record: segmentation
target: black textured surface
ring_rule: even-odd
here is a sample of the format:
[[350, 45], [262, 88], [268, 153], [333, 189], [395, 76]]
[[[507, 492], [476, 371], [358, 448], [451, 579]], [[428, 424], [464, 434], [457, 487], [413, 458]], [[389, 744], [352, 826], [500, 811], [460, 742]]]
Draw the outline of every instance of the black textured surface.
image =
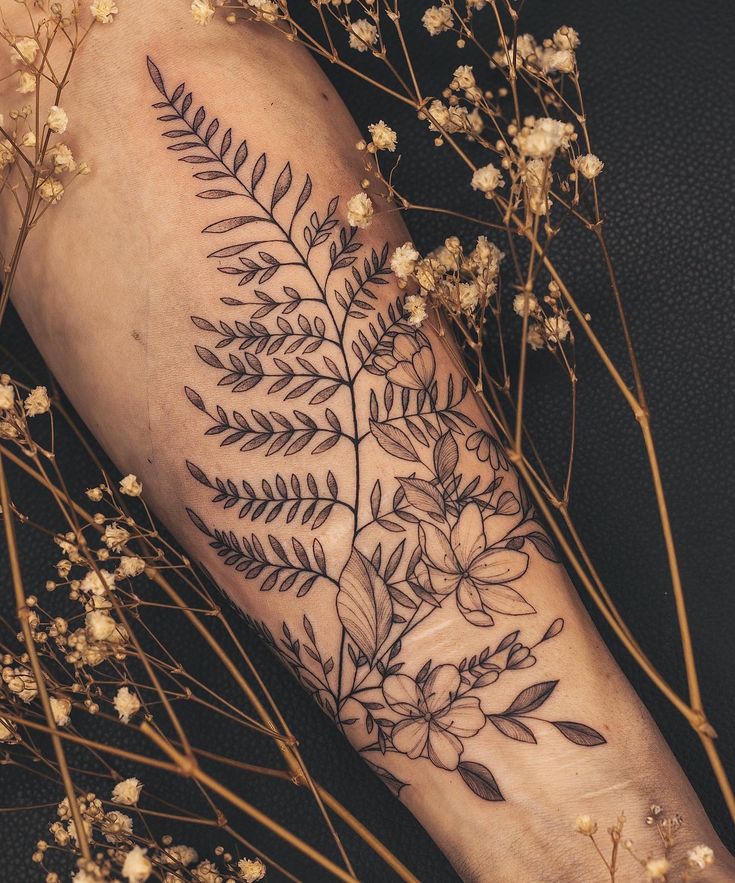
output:
[[[705, 698], [727, 767], [735, 770], [735, 721], [731, 637], [735, 608], [732, 580], [734, 479], [730, 438], [733, 428], [732, 220], [733, 54], [735, 19], [726, 0], [697, 5], [683, 0], [543, 3], [527, 2], [523, 28], [543, 37], [565, 22], [578, 29], [584, 41], [579, 53], [595, 150], [606, 163], [601, 184], [609, 240], [642, 365], [681, 563]], [[580, 430], [572, 512], [614, 597], [659, 668], [680, 689], [684, 680], [665, 558], [638, 428], [587, 345], [579, 344]], [[248, 638], [255, 660], [299, 737], [312, 772], [426, 882], [458, 879], [418, 825], [359, 761], [269, 654]], [[412, 116], [340, 71], [328, 71], [362, 127], [381, 117], [398, 129], [406, 158], [401, 183], [415, 201], [447, 206], [463, 197], [465, 169], [449, 160], [438, 166], [436, 150]], [[732, 843], [732, 829], [707, 762], [685, 721], [657, 694], [603, 627], [602, 632], [664, 732], [722, 836]], [[592, 315], [597, 333], [622, 363], [624, 353], [600, 262], [591, 240], [572, 236], [556, 257]], [[566, 388], [548, 370], [548, 359], [534, 357], [530, 362], [531, 416], [538, 440], [554, 462], [563, 462], [565, 441]], [[0, 882], [41, 879], [28, 863], [34, 842], [42, 833], [48, 810], [14, 815], [0, 814]], [[251, 777], [241, 782], [251, 800], [333, 855], [317, 817], [292, 787]], [[419, 41], [418, 67], [438, 93], [455, 65], [438, 65], [435, 54], [453, 51], [450, 37]], [[0, 804], [35, 802], [43, 790], [31, 778], [7, 767], [0, 769]], [[429, 249], [449, 233], [472, 234], [430, 214], [406, 219], [420, 247]], [[27, 585], [43, 586], [49, 554], [30, 530], [22, 536]], [[37, 363], [30, 343], [13, 313], [2, 332], [3, 344], [27, 365]], [[60, 440], [64, 469], [72, 487], [86, 487], [91, 475], [67, 438]], [[381, 864], [356, 843], [352, 854], [362, 880], [392, 880]], [[51, 503], [29, 495], [23, 501], [28, 513], [50, 522]], [[206, 854], [221, 838], [204, 830], [194, 839]], [[312, 866], [288, 862], [306, 881], [324, 879]], [[208, 731], [204, 719], [202, 733], [232, 751], [223, 730]], [[3, 564], [0, 576], [4, 613], [9, 589]], [[427, 4], [414, 3], [416, 20]], [[255, 828], [251, 837], [266, 844]]]

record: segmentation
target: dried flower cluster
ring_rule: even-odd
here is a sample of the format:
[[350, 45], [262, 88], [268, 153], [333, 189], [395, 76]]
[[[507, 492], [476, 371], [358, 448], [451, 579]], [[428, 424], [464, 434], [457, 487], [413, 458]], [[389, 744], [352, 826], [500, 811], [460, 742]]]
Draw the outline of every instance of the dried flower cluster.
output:
[[622, 838], [626, 818], [622, 813], [607, 830], [611, 845], [610, 854], [606, 856], [596, 836], [598, 832], [598, 823], [589, 815], [578, 815], [574, 825], [576, 832], [590, 839], [597, 855], [604, 863], [611, 883], [620, 879], [622, 850], [636, 863], [640, 872], [639, 879], [654, 883], [671, 883], [675, 880], [690, 881], [694, 875], [714, 864], [715, 859], [713, 850], [707, 845], [699, 844], [689, 848], [679, 863], [672, 855], [672, 850], [685, 821], [678, 813], [666, 814], [660, 805], [653, 805], [645, 823], [656, 830], [656, 852], [645, 857], [641, 856], [632, 840]]

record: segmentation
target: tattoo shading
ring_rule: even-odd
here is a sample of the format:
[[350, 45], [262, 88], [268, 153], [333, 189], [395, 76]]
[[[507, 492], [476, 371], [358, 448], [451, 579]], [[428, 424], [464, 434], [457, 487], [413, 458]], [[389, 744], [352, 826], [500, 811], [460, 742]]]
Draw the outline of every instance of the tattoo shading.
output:
[[[468, 759], [477, 734], [536, 744], [539, 721], [579, 747], [604, 744], [604, 736], [585, 724], [537, 717], [536, 713], [556, 689], [555, 679], [524, 686], [510, 703], [493, 704], [493, 686], [534, 665], [540, 647], [563, 631], [563, 619], [553, 621], [539, 640], [527, 645], [516, 628], [496, 639], [493, 630], [509, 617], [533, 617], [538, 613], [519, 590], [533, 555], [557, 562], [555, 552], [499, 443], [470, 417], [468, 382], [438, 369], [427, 334], [403, 321], [399, 289], [394, 297], [375, 293], [392, 282], [387, 246], [368, 249], [338, 217], [339, 197], [318, 206], [308, 174], [297, 180], [290, 164], [271, 172], [265, 152], [256, 155], [198, 106], [182, 83], [169, 92], [157, 66], [149, 59], [148, 72], [162, 98], [155, 103], [169, 148], [204, 187], [195, 196], [225, 206], [201, 232], [215, 247], [206, 257], [231, 289], [220, 301], [228, 318], [191, 317], [199, 338], [194, 350], [214, 378], [208, 390], [184, 388], [211, 442], [245, 453], [257, 451], [274, 464], [272, 473], [258, 482], [252, 476], [218, 475], [188, 460], [188, 472], [212, 500], [208, 516], [188, 508], [189, 518], [226, 565], [243, 575], [252, 589], [304, 599], [312, 591], [332, 600], [342, 638], [325, 640], [295, 599], [293, 622], [282, 622], [277, 638], [264, 622], [251, 621], [396, 795], [408, 784], [380, 764], [381, 758], [398, 755], [455, 772], [477, 797], [494, 802], [505, 798], [493, 774], [483, 763]], [[482, 650], [466, 658], [408, 661], [402, 654], [405, 641], [432, 617], [452, 614], [487, 637]], [[334, 526], [347, 531], [342, 559], [329, 561], [320, 537]], [[377, 453], [395, 463], [395, 471], [369, 469]], [[289, 468], [291, 456], [308, 453], [312, 469]], [[268, 401], [268, 411], [241, 405]]]

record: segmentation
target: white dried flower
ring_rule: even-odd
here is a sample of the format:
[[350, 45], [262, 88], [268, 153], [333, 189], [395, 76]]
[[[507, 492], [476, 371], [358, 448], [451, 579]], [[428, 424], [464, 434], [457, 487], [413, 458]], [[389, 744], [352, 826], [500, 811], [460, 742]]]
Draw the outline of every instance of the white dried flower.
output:
[[104, 543], [110, 549], [117, 552], [121, 552], [123, 546], [130, 537], [130, 533], [124, 528], [118, 525], [116, 521], [111, 524], [106, 526], [103, 536]]
[[50, 400], [45, 386], [36, 386], [24, 400], [24, 407], [28, 417], [33, 417], [50, 411]]
[[37, 82], [36, 77], [33, 73], [24, 70], [19, 72], [19, 76], [18, 85], [16, 91], [22, 94], [27, 94], [35, 92]]
[[75, 170], [76, 166], [71, 149], [65, 144], [57, 144], [48, 153], [54, 164], [54, 171], [57, 173], [71, 172]]
[[596, 178], [601, 172], [604, 167], [604, 163], [594, 154], [589, 154], [580, 155], [573, 162], [573, 167], [585, 178], [590, 180]]
[[378, 34], [376, 26], [366, 19], [360, 19], [350, 24], [349, 43], [350, 47], [361, 52], [368, 51], [369, 48], [375, 44]]
[[580, 45], [580, 40], [579, 35], [575, 29], [568, 26], [561, 26], [553, 35], [553, 41], [555, 45], [561, 49], [574, 50]]
[[411, 242], [407, 242], [394, 250], [390, 260], [390, 267], [394, 274], [401, 280], [406, 280], [413, 271], [420, 255]]
[[538, 324], [535, 323], [529, 327], [527, 337], [527, 342], [531, 349], [535, 351], [545, 347], [546, 341], [542, 327]]
[[361, 191], [350, 198], [347, 204], [347, 219], [350, 226], [360, 228], [367, 228], [372, 221], [374, 213], [374, 208], [371, 199], [365, 193]]
[[54, 104], [50, 109], [47, 118], [46, 123], [50, 130], [57, 134], [61, 134], [65, 132], [68, 126], [68, 116], [62, 108]]
[[64, 186], [59, 180], [52, 177], [48, 177], [39, 186], [38, 191], [42, 199], [51, 204], [55, 204], [60, 201], [64, 193]]
[[460, 309], [465, 313], [470, 313], [478, 306], [479, 300], [479, 290], [478, 285], [474, 282], [463, 282], [458, 285], [459, 305]]
[[36, 145], [36, 137], [34, 132], [28, 131], [21, 137], [20, 142], [21, 146], [26, 147], [32, 147]]
[[120, 576], [124, 578], [132, 578], [137, 576], [145, 570], [145, 561], [137, 556], [122, 556], [119, 563], [117, 570]]
[[194, 848], [187, 845], [176, 845], [166, 849], [164, 857], [164, 861], [169, 861], [178, 862], [184, 866], [188, 866], [198, 861], [198, 853]]
[[452, 13], [450, 8], [445, 6], [431, 7], [426, 10], [422, 18], [422, 22], [425, 28], [431, 36], [435, 36], [447, 30], [451, 29], [454, 23]]
[[133, 693], [126, 687], [120, 687], [115, 696], [113, 702], [115, 708], [122, 722], [127, 724], [130, 720], [141, 708], [141, 703], [137, 695]]
[[11, 409], [14, 407], [15, 397], [15, 391], [13, 386], [9, 384], [0, 383], [0, 411], [6, 411]]
[[80, 588], [83, 592], [87, 592], [95, 596], [103, 596], [110, 590], [115, 588], [115, 574], [108, 571], [102, 570], [98, 572], [90, 569], [80, 583]]
[[453, 87], [465, 90], [472, 89], [476, 84], [472, 66], [466, 65], [460, 65], [454, 72], [452, 84]]
[[17, 737], [12, 723], [6, 719], [0, 718], [0, 743], [6, 743], [15, 742]]
[[69, 723], [72, 705], [69, 699], [65, 697], [50, 696], [49, 699], [54, 720], [58, 726], [64, 726]]
[[256, 858], [252, 860], [248, 859], [243, 859], [238, 862], [238, 867], [242, 880], [246, 883], [256, 883], [264, 878], [266, 873], [266, 868], [262, 861]]
[[133, 474], [127, 474], [120, 482], [119, 489], [122, 494], [134, 497], [140, 496], [142, 492], [143, 488], [142, 482]]
[[94, 0], [90, 7], [90, 11], [97, 22], [104, 23], [109, 23], [113, 21], [113, 16], [118, 14], [118, 9], [114, 0]]
[[116, 621], [111, 617], [109, 613], [103, 610], [94, 610], [87, 613], [85, 619], [85, 627], [88, 638], [94, 641], [104, 641], [113, 640], [117, 627]]
[[39, 46], [35, 38], [29, 37], [23, 37], [14, 41], [14, 43], [11, 47], [10, 54], [12, 62], [16, 64], [25, 64], [32, 65], [35, 61], [37, 54], [39, 50]]
[[481, 191], [490, 197], [496, 188], [503, 185], [503, 179], [499, 169], [492, 164], [488, 164], [475, 170], [472, 176], [471, 183], [472, 189]]
[[714, 863], [714, 853], [712, 849], [704, 844], [699, 844], [687, 852], [687, 860], [689, 867], [698, 870], [703, 870]]
[[215, 12], [214, 8], [208, 0], [193, 0], [191, 7], [191, 11], [194, 21], [200, 25], [208, 25]]
[[575, 822], [575, 830], [581, 834], [588, 836], [591, 836], [595, 834], [598, 828], [597, 822], [590, 815], [579, 815]]
[[117, 783], [112, 790], [112, 800], [117, 803], [130, 806], [137, 805], [142, 788], [142, 783], [135, 777], [131, 777]]
[[8, 690], [22, 701], [29, 704], [37, 696], [38, 692], [37, 685], [32, 673], [28, 669], [21, 667], [8, 667], [2, 668], [2, 679]]
[[134, 846], [126, 855], [122, 868], [122, 875], [131, 883], [144, 883], [150, 876], [152, 872], [152, 865], [146, 854], [147, 850], [143, 849], [138, 846]]
[[0, 143], [0, 172], [7, 166], [13, 163], [15, 158], [15, 152], [12, 143], [7, 139], [3, 139]]
[[390, 152], [394, 152], [397, 144], [397, 135], [395, 131], [386, 124], [382, 119], [376, 123], [370, 124], [368, 128], [372, 138], [372, 143], [376, 150], [386, 150]]
[[530, 316], [538, 310], [539, 305], [535, 295], [529, 292], [521, 292], [514, 297], [513, 304], [514, 311], [521, 317], [523, 317], [527, 310]]
[[117, 810], [113, 810], [105, 814], [104, 820], [102, 826], [105, 838], [110, 843], [114, 843], [122, 840], [132, 834], [133, 830], [133, 821], [131, 817]]
[[514, 140], [523, 155], [540, 158], [553, 156], [556, 150], [567, 145], [570, 134], [564, 122], [547, 117], [531, 118], [530, 125], [525, 125]]
[[645, 866], [645, 870], [648, 880], [653, 881], [664, 881], [671, 867], [670, 862], [665, 858], [662, 857], [649, 860]]
[[546, 319], [544, 323], [544, 327], [548, 338], [551, 342], [556, 343], [564, 341], [570, 333], [571, 329], [569, 322], [562, 316], [553, 316]]
[[403, 306], [403, 313], [409, 323], [418, 327], [427, 317], [426, 302], [425, 298], [419, 295], [409, 295], [404, 299]]
[[573, 73], [575, 68], [575, 56], [573, 52], [567, 49], [550, 49], [543, 54], [541, 61], [542, 69], [548, 73], [556, 73], [554, 72], [569, 74]]

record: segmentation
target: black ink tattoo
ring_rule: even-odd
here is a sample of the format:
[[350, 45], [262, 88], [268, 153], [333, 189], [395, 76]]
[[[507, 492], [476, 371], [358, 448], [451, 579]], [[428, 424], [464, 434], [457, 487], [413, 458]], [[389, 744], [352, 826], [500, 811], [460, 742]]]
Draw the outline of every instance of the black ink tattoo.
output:
[[[150, 77], [163, 98], [155, 103], [169, 148], [205, 187], [196, 196], [235, 207], [203, 228], [204, 237], [217, 243], [207, 257], [238, 291], [219, 299], [233, 319], [191, 318], [201, 337], [195, 353], [211, 369], [224, 404], [208, 404], [201, 392], [186, 386], [186, 395], [205, 421], [207, 437], [245, 452], [260, 450], [278, 466], [260, 482], [212, 473], [189, 461], [188, 472], [230, 518], [227, 527], [215, 527], [191, 508], [188, 515], [221, 559], [264, 592], [289, 592], [299, 598], [320, 590], [333, 598], [341, 631], [338, 653], [327, 653], [328, 643], [303, 611], [275, 637], [265, 622], [253, 622], [262, 636], [284, 659], [395, 794], [407, 785], [375, 760], [396, 753], [456, 772], [476, 796], [492, 801], [505, 799], [492, 773], [484, 764], [465, 758], [465, 747], [482, 729], [519, 742], [535, 743], [535, 713], [553, 693], [557, 681], [538, 682], [521, 690], [508, 707], [492, 708], [493, 684], [534, 665], [539, 647], [562, 632], [563, 621], [557, 618], [536, 643], [525, 645], [516, 629], [470, 657], [455, 661], [427, 659], [415, 669], [402, 656], [403, 642], [433, 615], [452, 609], [474, 628], [488, 630], [504, 618], [537, 614], [519, 589], [533, 553], [556, 562], [555, 552], [499, 443], [468, 415], [468, 383], [438, 372], [428, 336], [402, 319], [401, 300], [376, 293], [390, 283], [389, 248], [367, 249], [339, 219], [337, 196], [324, 208], [315, 205], [309, 174], [297, 183], [290, 164], [271, 174], [265, 152], [252, 158], [246, 141], [235, 142], [181, 84], [169, 92], [156, 65], [148, 59]], [[329, 561], [316, 532], [334, 520], [351, 525], [348, 552], [341, 561]], [[567, 721], [547, 721], [567, 740], [581, 746], [601, 745], [606, 739], [588, 725]], [[370, 475], [377, 444], [395, 462], [396, 474]], [[312, 470], [289, 469], [290, 458], [302, 451], [314, 457]], [[287, 543], [266, 530], [271, 523], [300, 529]], [[256, 389], [258, 403], [272, 399], [273, 409], [242, 408]], [[466, 479], [459, 461], [473, 463], [478, 472]], [[335, 473], [334, 463], [347, 464], [348, 483]], [[248, 533], [232, 529], [240, 520], [253, 524]]]

